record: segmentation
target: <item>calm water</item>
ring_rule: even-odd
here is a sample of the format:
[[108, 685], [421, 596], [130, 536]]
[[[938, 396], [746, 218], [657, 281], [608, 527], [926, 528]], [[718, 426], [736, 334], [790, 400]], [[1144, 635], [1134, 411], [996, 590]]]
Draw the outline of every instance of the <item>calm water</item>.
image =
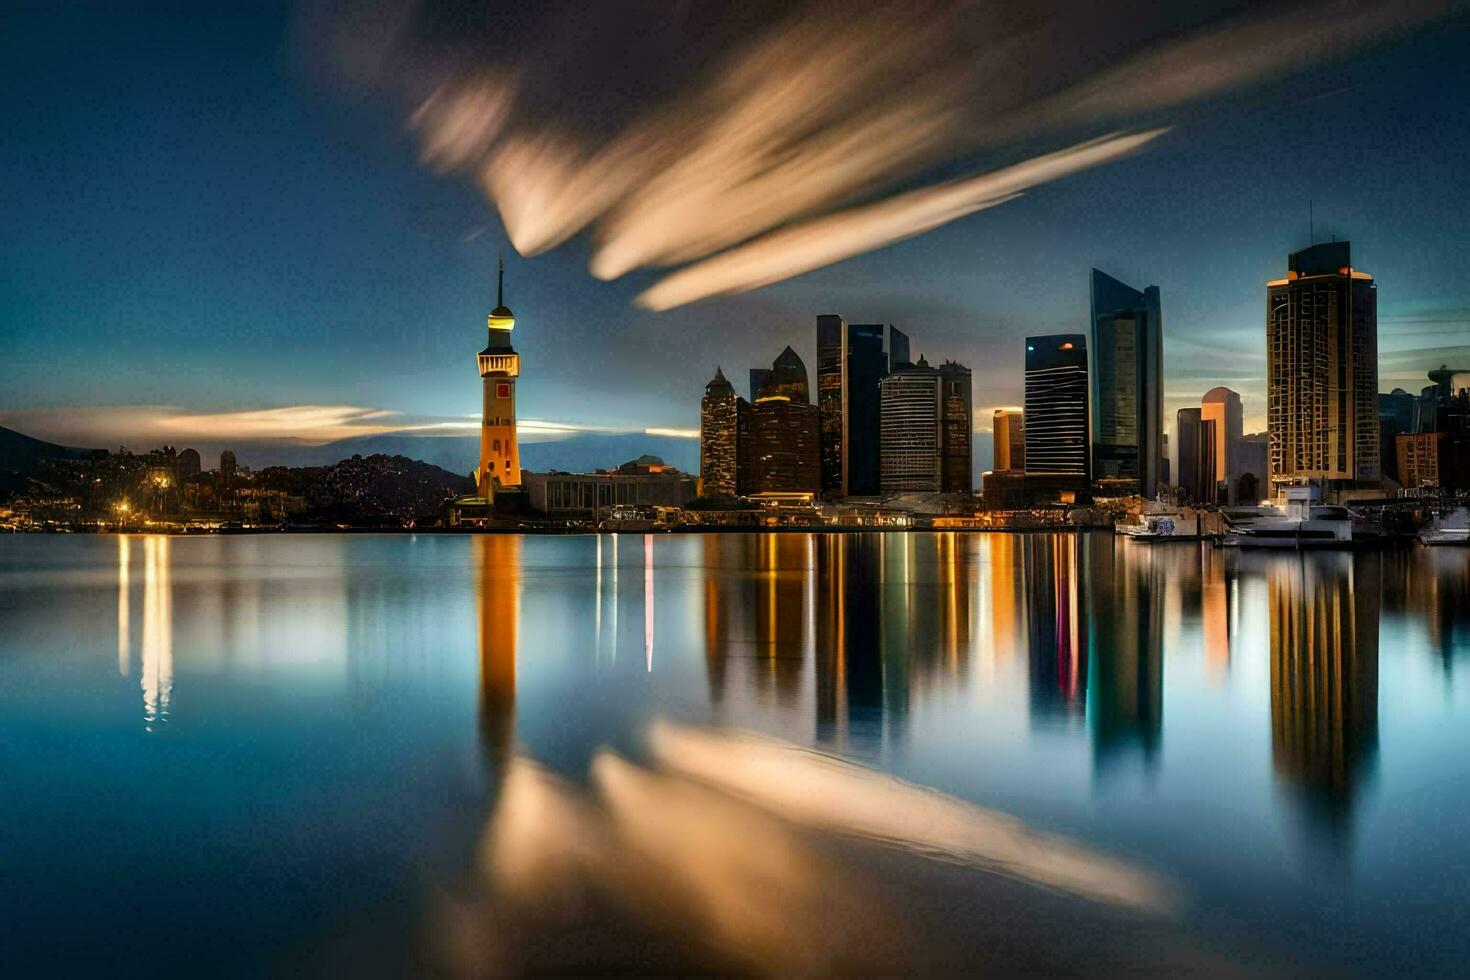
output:
[[1447, 549], [1365, 554], [1247, 556], [1185, 543], [1152, 548], [1099, 535], [562, 536], [5, 537], [0, 551], [0, 975], [106, 970], [112, 975], [647, 969], [802, 970], [1033, 968], [1050, 972], [1459, 972], [1470, 949], [1470, 551]]

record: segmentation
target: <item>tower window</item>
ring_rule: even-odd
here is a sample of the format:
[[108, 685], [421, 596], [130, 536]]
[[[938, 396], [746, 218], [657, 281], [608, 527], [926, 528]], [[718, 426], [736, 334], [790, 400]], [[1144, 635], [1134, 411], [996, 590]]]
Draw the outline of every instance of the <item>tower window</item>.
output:
[[508, 383], [497, 383], [497, 397], [504, 398], [510, 397], [511, 387]]

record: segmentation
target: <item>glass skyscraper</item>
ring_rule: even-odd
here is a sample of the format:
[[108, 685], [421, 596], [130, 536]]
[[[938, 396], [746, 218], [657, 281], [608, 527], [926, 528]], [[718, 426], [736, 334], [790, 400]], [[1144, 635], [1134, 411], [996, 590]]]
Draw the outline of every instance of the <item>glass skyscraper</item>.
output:
[[1080, 334], [1029, 337], [1026, 342], [1025, 403], [1025, 470], [1028, 481], [1039, 479], [1054, 481], [1062, 488], [1085, 489], [1090, 483], [1088, 368], [1086, 337]]
[[821, 420], [821, 485], [823, 493], [835, 497], [878, 495], [880, 484], [880, 382], [888, 372], [888, 358], [884, 350], [884, 324], [848, 324], [838, 315], [824, 315], [817, 317], [817, 402]]
[[1159, 287], [1151, 286], [1140, 292], [1094, 268], [1091, 283], [1092, 349], [1094, 372], [1092, 387], [1092, 479], [1136, 483], [1138, 492], [1147, 499], [1155, 497], [1160, 480], [1163, 451], [1162, 330]]

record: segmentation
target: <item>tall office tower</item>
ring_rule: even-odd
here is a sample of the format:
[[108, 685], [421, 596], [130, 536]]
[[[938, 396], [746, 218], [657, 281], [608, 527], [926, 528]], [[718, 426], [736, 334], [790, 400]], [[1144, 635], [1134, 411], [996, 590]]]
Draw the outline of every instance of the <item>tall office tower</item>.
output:
[[821, 454], [821, 489], [825, 495], [835, 496], [843, 493], [843, 433], [844, 421], [843, 398], [843, 353], [846, 324], [840, 316], [831, 314], [817, 316], [817, 402], [820, 418]]
[[739, 491], [739, 470], [741, 450], [741, 431], [748, 404], [744, 399], [737, 396], [733, 387], [718, 366], [715, 376], [706, 386], [701, 405], [700, 470], [704, 494], [735, 496]]
[[1187, 492], [1189, 501], [1197, 503], [1214, 503], [1217, 499], [1217, 473], [1215, 463], [1216, 426], [1214, 421], [1202, 418], [1202, 409], [1187, 408], [1178, 410], [1176, 421], [1176, 457], [1178, 486]]
[[230, 450], [223, 450], [220, 456], [219, 475], [223, 488], [227, 490], [231, 488], [234, 482], [237, 470], [237, 463], [236, 454]]
[[1289, 255], [1287, 277], [1267, 283], [1268, 420], [1271, 494], [1275, 497], [1285, 485], [1309, 482], [1377, 482], [1380, 477], [1376, 327], [1376, 284], [1369, 274], [1352, 268], [1349, 241], [1317, 244]]
[[745, 460], [738, 480], [742, 493], [818, 493], [821, 488], [820, 451], [820, 415], [818, 407], [810, 403], [806, 369], [799, 356], [788, 346], [776, 360], [749, 410], [740, 455]]
[[1156, 495], [1161, 467], [1163, 427], [1162, 364], [1162, 326], [1159, 287], [1151, 286], [1140, 292], [1095, 269], [1091, 281], [1092, 347], [1094, 374], [1092, 389], [1092, 479], [1135, 482], [1139, 493], [1149, 499]]
[[824, 315], [817, 317], [818, 405], [822, 421], [822, 490], [830, 496], [871, 496], [879, 492], [879, 383], [887, 372], [888, 358], [884, 351], [884, 325], [849, 325], [837, 315]]
[[1025, 400], [1025, 470], [1028, 481], [1044, 481], [1061, 489], [1086, 489], [1090, 483], [1088, 367], [1085, 335], [1079, 334], [1028, 337], [1026, 341]]
[[888, 370], [892, 372], [911, 365], [910, 352], [910, 339], [908, 335], [890, 324], [888, 328]]
[[941, 492], [969, 494], [973, 490], [972, 467], [972, 438], [973, 422], [971, 372], [968, 368], [956, 362], [946, 361], [939, 368], [941, 391]]
[[515, 325], [515, 317], [503, 301], [504, 260], [499, 265], [497, 304], [487, 318], [489, 342], [476, 358], [483, 387], [483, 409], [479, 466], [477, 476], [480, 498], [491, 499], [495, 489], [517, 487], [521, 484], [515, 405], [515, 387], [519, 372], [519, 357], [511, 345], [511, 333]]
[[1201, 403], [1202, 419], [1214, 422], [1214, 469], [1217, 481], [1223, 485], [1225, 491], [1216, 495], [1217, 502], [1234, 504], [1240, 502], [1238, 482], [1242, 474], [1240, 446], [1243, 437], [1242, 404], [1238, 394], [1226, 387], [1216, 387], [1205, 393]]
[[884, 326], [880, 324], [848, 324], [845, 333], [843, 360], [844, 418], [843, 444], [844, 448], [844, 496], [876, 495], [880, 488], [880, 425], [881, 417], [879, 384], [887, 372], [887, 357], [884, 350]]
[[884, 494], [908, 492], [939, 492], [942, 486], [941, 450], [943, 413], [941, 375], [922, 358], [918, 363], [891, 373], [880, 382], [881, 404], [881, 489]]
[[993, 417], [993, 438], [994, 460], [993, 469], [998, 472], [1024, 470], [1025, 428], [1023, 410], [1016, 408], [1004, 408], [995, 410]]

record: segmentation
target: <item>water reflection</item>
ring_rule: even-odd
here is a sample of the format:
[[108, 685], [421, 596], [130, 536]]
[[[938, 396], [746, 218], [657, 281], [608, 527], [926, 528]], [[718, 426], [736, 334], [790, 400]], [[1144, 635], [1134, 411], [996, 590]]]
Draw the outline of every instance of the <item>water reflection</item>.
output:
[[1380, 582], [1381, 555], [1333, 554], [1281, 557], [1268, 565], [1272, 746], [1275, 770], [1302, 793], [1311, 814], [1332, 841], [1345, 838], [1357, 787], [1377, 749]]
[[[170, 538], [163, 536], [142, 537], [144, 551], [143, 612], [139, 686], [142, 692], [144, 728], [151, 733], [168, 722], [174, 685], [172, 552]], [[126, 678], [131, 670], [130, 581], [131, 541], [127, 536], [118, 536], [118, 581], [117, 644], [119, 673]]]
[[479, 713], [482, 745], [494, 771], [502, 772], [514, 749], [517, 664], [520, 623], [522, 538], [517, 535], [477, 535], [471, 539], [475, 576], [476, 617], [479, 660]]

